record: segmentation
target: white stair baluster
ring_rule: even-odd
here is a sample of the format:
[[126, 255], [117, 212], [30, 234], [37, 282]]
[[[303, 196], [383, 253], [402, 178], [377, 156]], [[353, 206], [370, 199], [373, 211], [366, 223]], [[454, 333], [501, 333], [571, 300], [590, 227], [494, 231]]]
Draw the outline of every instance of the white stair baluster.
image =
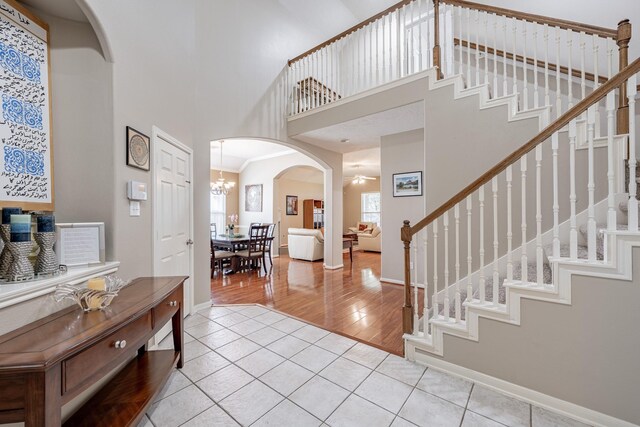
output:
[[538, 66], [538, 23], [534, 22], [533, 25], [533, 78], [534, 76], [533, 90], [534, 100], [533, 105], [534, 109], [539, 107], [539, 97]]
[[503, 88], [502, 86], [503, 92], [503, 96], [508, 96], [507, 60], [507, 17], [503, 16], [502, 30], [503, 32], [503, 41], [502, 45], [503, 49], [502, 68], [503, 74]]
[[585, 57], [586, 53], [585, 51], [586, 47], [586, 43], [584, 39], [586, 36], [584, 32], [580, 32], [580, 45], [581, 55], [580, 59], [581, 75], [581, 99], [584, 99], [586, 96], [586, 79], [585, 62], [586, 58]]
[[471, 76], [471, 45], [470, 47], [471, 39], [471, 11], [468, 7], [466, 10], [466, 15], [467, 25], [466, 23], [467, 31], [467, 72], [466, 87], [472, 87]]
[[484, 303], [486, 298], [485, 295], [485, 286], [486, 282], [485, 277], [485, 265], [484, 261], [485, 255], [484, 232], [484, 202], [485, 198], [484, 191], [484, 185], [479, 188], [479, 211], [480, 223], [479, 230], [480, 234], [479, 241], [479, 258], [480, 262], [479, 277], [479, 298], [481, 303]]
[[573, 49], [573, 32], [570, 28], [567, 32], [568, 61], [568, 65], [567, 66], [568, 70], [567, 74], [568, 86], [568, 109], [573, 108], [573, 86], [572, 88], [573, 80], [573, 75], [572, 77], [573, 69], [572, 63]]
[[527, 51], [527, 21], [522, 21], [523, 29], [522, 28], [523, 51], [523, 110], [525, 111], [529, 109], [529, 99], [528, 76]]
[[560, 255], [559, 221], [559, 197], [558, 168], [558, 159], [559, 137], [558, 131], [552, 135], [552, 157], [553, 191], [553, 257], [558, 258]]
[[310, 58], [311, 77], [309, 83], [309, 88], [311, 99], [311, 109], [316, 108], [317, 103], [317, 99], [316, 95], [317, 93], [316, 89], [317, 69], [317, 53], [313, 53]]
[[615, 112], [616, 108], [615, 101], [615, 91], [612, 91], [607, 94], [606, 101], [607, 123], [607, 152], [608, 160], [607, 164], [608, 192], [608, 203], [607, 226], [607, 230], [615, 232], [617, 223], [616, 217], [615, 194], [614, 146], [615, 124]]
[[405, 36], [409, 37], [409, 43], [407, 43], [408, 52], [410, 61], [410, 74], [416, 73], [415, 60], [415, 49], [414, 45], [415, 41], [415, 34], [414, 7], [416, 2], [412, 1], [410, 4], [410, 31], [405, 31]]
[[443, 285], [444, 297], [443, 306], [444, 320], [449, 321], [450, 316], [449, 281], [449, 212], [445, 212], [443, 217], [444, 239], [444, 281]]
[[542, 189], [541, 187], [542, 171], [541, 165], [542, 159], [542, 146], [540, 144], [536, 146], [535, 152], [536, 172], [536, 262], [537, 284], [542, 287], [543, 283], [543, 262], [542, 231], [542, 197], [541, 193]]
[[[393, 16], [389, 13], [388, 38], [388, 71], [388, 81], [393, 80], [393, 72], [394, 68], [393, 55], [393, 45], [392, 41], [393, 25]], [[396, 9], [395, 15], [398, 16], [398, 13]]]
[[521, 224], [522, 241], [521, 246], [521, 280], [525, 285], [528, 281], [528, 263], [526, 245], [527, 247], [527, 239], [526, 196], [526, 186], [527, 164], [527, 155], [525, 154], [521, 159], [521, 210], [522, 215]]
[[368, 42], [368, 57], [366, 71], [367, 69], [367, 80], [368, 84], [367, 89], [368, 89], [374, 86], [374, 82], [373, 80], [374, 76], [373, 55], [373, 38], [372, 33], [373, 23], [370, 23], [366, 28], [367, 33], [366, 34], [365, 42]]
[[575, 119], [570, 121], [568, 130], [569, 140], [570, 172], [570, 193], [569, 197], [570, 203], [570, 260], [577, 260], [577, 245], [578, 237], [577, 230], [576, 205], [577, 201], [576, 188], [576, 165], [575, 161], [576, 149], [577, 127], [577, 121]]
[[473, 270], [472, 269], [472, 202], [472, 197], [471, 195], [466, 198], [467, 222], [467, 290], [466, 301], [471, 302], [473, 298], [472, 277]]
[[497, 63], [498, 55], [498, 35], [497, 31], [498, 27], [498, 19], [497, 15], [492, 15], [494, 32], [493, 43], [493, 89], [492, 87], [493, 98], [498, 98], [498, 67]]
[[458, 29], [459, 33], [458, 38], [460, 43], [459, 46], [459, 75], [464, 76], [463, 52], [462, 39], [463, 41], [463, 33], [462, 29], [463, 25], [462, 23], [463, 19], [463, 8], [459, 7], [458, 10]]
[[414, 315], [413, 326], [413, 335], [417, 336], [419, 332], [419, 316], [418, 293], [418, 242], [417, 238], [412, 241], [413, 253], [413, 261], [412, 266], [413, 280], [414, 288], [413, 286], [414, 300], [414, 307], [413, 311]]
[[457, 323], [461, 321], [460, 281], [460, 220], [459, 203], [454, 206], [455, 234], [455, 281], [455, 302], [454, 300], [455, 308], [455, 319]]
[[[516, 48], [517, 44], [517, 22], [516, 18], [512, 18], [512, 50], [513, 54], [512, 57], [512, 69], [513, 77], [512, 75], [513, 81], [512, 90], [514, 95], [518, 98], [518, 90], [517, 67], [517, 52]], [[519, 103], [519, 99], [517, 102]]]
[[628, 227], [629, 231], [638, 232], [638, 208], [637, 191], [636, 170], [637, 166], [636, 149], [636, 118], [635, 97], [637, 93], [637, 76], [635, 73], [627, 82], [628, 109], [629, 119], [629, 153], [628, 157], [629, 179], [628, 190], [629, 194], [628, 211]]
[[484, 84], [489, 84], [489, 67], [488, 48], [489, 42], [488, 19], [488, 12], [483, 12], [484, 34], [485, 34], [484, 41]]
[[544, 105], [546, 106], [550, 106], [550, 99], [549, 76], [549, 28], [547, 24], [544, 24], [544, 39], [545, 53], [545, 57], [544, 62], [545, 60], [544, 81], [545, 88]]
[[423, 71], [423, 57], [422, 34], [422, 0], [418, 0], [417, 5], [417, 19], [416, 23], [418, 28], [418, 66], [417, 71]]
[[498, 229], [498, 179], [495, 175], [492, 179], [493, 212], [493, 284], [493, 303], [496, 307], [499, 302], [498, 296], [499, 290], [499, 275], [498, 260], [499, 252]]
[[423, 253], [424, 260], [424, 273], [423, 310], [423, 327], [424, 335], [425, 339], [429, 336], [429, 326], [428, 303], [428, 294], [429, 296], [428, 287], [428, 227], [424, 227], [424, 255]]
[[374, 27], [375, 35], [375, 61], [375, 85], [378, 86], [380, 85], [380, 66], [379, 62], [380, 36], [380, 26], [383, 21], [384, 20], [380, 19], [373, 24], [375, 28]]
[[480, 86], [480, 55], [479, 57], [480, 51], [480, 11], [476, 9], [475, 18], [476, 44], [475, 59], [475, 86]]
[[401, 39], [401, 9], [397, 9], [395, 13], [396, 15], [395, 20], [396, 18], [396, 56], [397, 54], [396, 63], [396, 77], [397, 79], [401, 78], [402, 74], [402, 62]]
[[596, 261], [596, 231], [595, 208], [595, 199], [594, 154], [594, 136], [595, 114], [595, 106], [590, 106], [587, 111], [587, 127], [588, 149], [588, 219], [587, 223], [588, 235], [588, 260], [591, 262]]
[[593, 59], [594, 69], [594, 89], [600, 86], [599, 81], [599, 53], [598, 36], [594, 34], [592, 38], [592, 44], [594, 60]]
[[439, 314], [438, 289], [438, 218], [432, 222], [433, 238], [433, 268], [434, 272], [433, 275], [434, 287], [433, 291], [432, 304], [432, 318], [435, 319]]
[[609, 80], [612, 76], [615, 45], [614, 41], [609, 39], [605, 39], [607, 40], [607, 76]]
[[382, 20], [381, 25], [381, 36], [382, 40], [381, 47], [381, 79], [380, 83], [383, 84], [387, 82], [386, 73], [386, 50], [387, 52], [386, 45], [386, 36], [385, 38], [386, 33], [387, 21], [390, 15], [386, 15]]
[[512, 176], [513, 178], [512, 169], [511, 165], [506, 168], [507, 199], [507, 280], [510, 284], [513, 280], [513, 265], [512, 242], [513, 237], [512, 226]]
[[556, 81], [556, 89], [555, 117], [558, 118], [562, 113], [562, 98], [561, 91], [560, 68], [560, 47], [561, 43], [560, 31], [558, 27], [555, 27], [556, 54], [555, 60], [556, 62], [556, 69], [555, 73]]

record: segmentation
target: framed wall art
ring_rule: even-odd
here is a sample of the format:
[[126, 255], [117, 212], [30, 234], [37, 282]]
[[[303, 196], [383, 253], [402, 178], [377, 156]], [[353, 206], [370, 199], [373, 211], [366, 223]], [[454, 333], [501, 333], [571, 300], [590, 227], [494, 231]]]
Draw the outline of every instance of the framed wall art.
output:
[[286, 197], [286, 215], [298, 215], [298, 196], [288, 195]]
[[245, 212], [262, 212], [262, 192], [263, 184], [254, 184], [252, 185], [245, 185]]
[[148, 136], [128, 126], [126, 128], [126, 137], [127, 165], [147, 171], [150, 171], [150, 140]]
[[422, 171], [417, 171], [415, 172], [410, 172], [393, 174], [393, 197], [403, 197], [422, 196]]

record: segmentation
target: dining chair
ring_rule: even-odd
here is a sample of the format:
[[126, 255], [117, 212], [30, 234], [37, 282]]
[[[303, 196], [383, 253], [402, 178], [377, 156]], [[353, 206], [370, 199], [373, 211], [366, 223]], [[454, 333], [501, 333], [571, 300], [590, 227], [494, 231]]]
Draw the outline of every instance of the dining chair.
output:
[[274, 238], [275, 223], [269, 224], [264, 224], [268, 226], [267, 234], [265, 240], [264, 253], [265, 257], [263, 257], [263, 261], [266, 266], [266, 260], [265, 258], [268, 253], [270, 265], [270, 270], [273, 266], [272, 255], [271, 253], [272, 245]]
[[264, 259], [265, 249], [265, 242], [269, 226], [267, 225], [257, 225], [253, 224], [249, 231], [249, 241], [247, 247], [247, 249], [239, 251], [235, 253], [245, 263], [245, 267], [250, 267], [246, 270], [249, 271], [253, 262], [257, 262], [259, 266], [261, 265], [265, 270], [265, 275], [267, 272], [266, 265], [261, 261]]
[[213, 278], [217, 266], [219, 271], [222, 272], [223, 270], [225, 260], [232, 262], [232, 259], [237, 255], [233, 252], [224, 250], [216, 250], [212, 240], [210, 245], [211, 255], [211, 266], [210, 264], [211, 272], [211, 278]]

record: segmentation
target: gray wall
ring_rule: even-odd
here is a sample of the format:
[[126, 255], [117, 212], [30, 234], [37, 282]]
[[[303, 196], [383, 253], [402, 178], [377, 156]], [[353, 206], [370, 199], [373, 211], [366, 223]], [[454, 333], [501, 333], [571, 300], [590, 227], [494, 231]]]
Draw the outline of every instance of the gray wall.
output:
[[[640, 406], [637, 401], [640, 394], [640, 370], [637, 365], [640, 358], [640, 312], [637, 308], [637, 302], [640, 298], [640, 278], [637, 273], [631, 282], [580, 276], [572, 276], [572, 306], [522, 299], [521, 327], [486, 319], [480, 319], [478, 343], [446, 335], [444, 341], [444, 360], [477, 371], [640, 425]], [[640, 266], [640, 249], [634, 249], [634, 267]]]

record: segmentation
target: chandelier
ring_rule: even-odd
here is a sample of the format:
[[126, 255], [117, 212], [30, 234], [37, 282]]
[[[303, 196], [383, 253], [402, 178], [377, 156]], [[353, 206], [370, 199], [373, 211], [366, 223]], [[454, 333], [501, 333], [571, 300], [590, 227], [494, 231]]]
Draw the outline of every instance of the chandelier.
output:
[[210, 190], [213, 195], [227, 195], [230, 190], [235, 186], [235, 182], [228, 182], [223, 178], [222, 165], [222, 146], [224, 141], [220, 140], [220, 166], [219, 177], [216, 181], [211, 183], [211, 188]]

